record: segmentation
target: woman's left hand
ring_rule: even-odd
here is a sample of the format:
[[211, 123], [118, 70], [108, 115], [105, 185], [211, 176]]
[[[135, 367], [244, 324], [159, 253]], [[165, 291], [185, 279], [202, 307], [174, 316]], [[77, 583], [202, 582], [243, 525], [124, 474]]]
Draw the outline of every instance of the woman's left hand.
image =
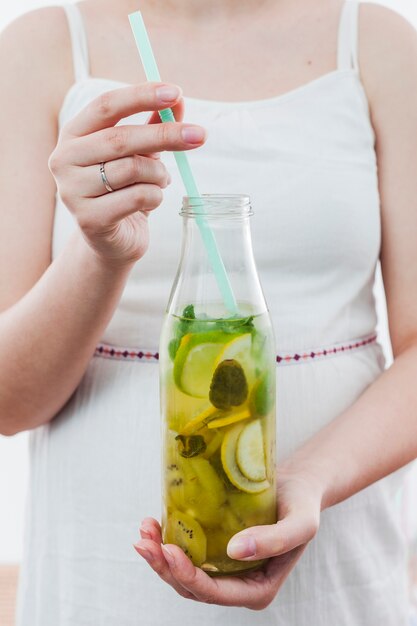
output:
[[134, 547], [137, 551], [149, 564], [162, 580], [169, 584], [183, 597], [210, 604], [244, 607], [256, 610], [264, 609], [270, 604], [310, 541], [318, 531], [322, 498], [322, 491], [319, 485], [309, 476], [287, 471], [281, 468], [278, 472], [278, 483], [279, 521], [273, 525], [252, 527], [240, 532], [231, 539], [228, 545], [228, 553], [230, 557], [247, 562], [267, 558], [271, 558], [262, 569], [237, 576], [224, 576], [212, 578], [199, 568], [195, 567], [181, 549], [174, 545], [162, 545], [161, 529], [159, 523], [151, 518], [145, 518], [140, 529], [141, 539]]

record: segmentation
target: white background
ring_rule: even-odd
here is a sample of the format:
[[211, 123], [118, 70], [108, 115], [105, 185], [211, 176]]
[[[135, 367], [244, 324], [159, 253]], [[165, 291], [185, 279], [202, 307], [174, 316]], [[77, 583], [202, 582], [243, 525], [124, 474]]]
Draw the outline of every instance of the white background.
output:
[[[11, 438], [0, 437], [0, 563], [17, 562], [21, 559], [24, 509], [24, 498], [28, 468], [27, 459], [27, 436], [25, 433]], [[0, 30], [4, 28], [12, 19], [29, 10], [49, 4], [63, 4], [64, 0], [15, 0], [11, 2], [6, 0], [1, 3], [0, 16]], [[384, 4], [402, 13], [417, 26], [417, 0], [380, 0], [379, 4]], [[384, 311], [381, 305], [382, 331], [382, 336], [387, 337], [384, 328]]]

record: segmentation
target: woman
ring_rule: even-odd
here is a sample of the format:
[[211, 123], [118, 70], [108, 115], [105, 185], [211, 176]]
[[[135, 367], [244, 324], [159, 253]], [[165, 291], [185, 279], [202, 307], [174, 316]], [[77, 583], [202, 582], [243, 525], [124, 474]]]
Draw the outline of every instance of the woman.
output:
[[[417, 359], [416, 232], [417, 39], [414, 30], [401, 18], [382, 7], [331, 0], [210, 0], [142, 1], [141, 6], [166, 84], [145, 85], [126, 16], [138, 6], [130, 0], [86, 0], [77, 7], [48, 8], [26, 15], [1, 36], [1, 171], [2, 180], [0, 412], [3, 435], [31, 428], [31, 476], [25, 558], [20, 588], [18, 626], [45, 626], [190, 624], [366, 626], [407, 624], [405, 556], [394, 500], [402, 476], [392, 473], [417, 456], [416, 389]], [[280, 354], [289, 355], [294, 366], [277, 368], [279, 391], [279, 480], [280, 520], [278, 525], [246, 531], [228, 545], [231, 556], [248, 559], [277, 555], [263, 572], [236, 579], [210, 579], [194, 567], [176, 547], [161, 550], [158, 522], [147, 517], [137, 540], [137, 521], [147, 515], [159, 516], [158, 372], [154, 356], [162, 317], [179, 254], [180, 221], [176, 214], [183, 191], [169, 151], [196, 149], [191, 161], [202, 190], [250, 193], [257, 215], [253, 220], [255, 254], [272, 315]], [[386, 373], [374, 333], [376, 318], [372, 290], [377, 258], [382, 261], [395, 363]], [[155, 110], [175, 106], [178, 123], [159, 125]], [[154, 578], [130, 546], [137, 541], [137, 550], [177, 594]], [[265, 609], [257, 614], [242, 608], [200, 607], [180, 596], [220, 605]], [[180, 123], [185, 102], [187, 124]], [[135, 355], [126, 360], [124, 348]]]

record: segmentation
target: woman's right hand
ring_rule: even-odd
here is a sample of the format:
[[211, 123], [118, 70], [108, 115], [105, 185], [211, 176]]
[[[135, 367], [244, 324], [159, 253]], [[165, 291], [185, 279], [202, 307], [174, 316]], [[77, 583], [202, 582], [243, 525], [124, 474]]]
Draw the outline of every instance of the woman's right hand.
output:
[[[169, 182], [169, 174], [159, 158], [159, 152], [166, 150], [173, 151], [187, 150], [201, 146], [205, 140], [205, 131], [202, 127], [180, 123], [158, 123], [158, 114], [154, 113], [146, 125], [115, 125], [122, 119], [139, 112], [160, 110], [169, 107], [173, 108], [177, 119], [182, 119], [183, 104], [180, 89], [174, 85], [155, 83], [145, 83], [104, 93], [89, 104], [79, 114], [63, 127], [58, 143], [49, 160], [49, 167], [55, 179], [60, 196], [77, 221], [88, 244], [102, 260], [114, 266], [130, 265], [145, 254], [148, 244], [147, 213], [159, 206], [163, 198], [162, 191]], [[105, 174], [113, 192], [107, 191], [100, 174], [100, 163], [105, 163]]]

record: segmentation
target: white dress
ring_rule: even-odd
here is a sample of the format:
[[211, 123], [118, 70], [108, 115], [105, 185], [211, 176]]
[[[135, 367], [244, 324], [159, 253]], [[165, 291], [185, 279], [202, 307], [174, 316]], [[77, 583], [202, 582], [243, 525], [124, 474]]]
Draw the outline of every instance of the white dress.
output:
[[[204, 605], [183, 599], [159, 579], [133, 549], [142, 517], [160, 515], [160, 453], [157, 349], [160, 327], [179, 258], [182, 227], [178, 214], [183, 190], [171, 154], [163, 156], [174, 178], [162, 206], [150, 216], [151, 248], [133, 270], [119, 305], [76, 392], [52, 422], [31, 432], [31, 470], [26, 545], [19, 597], [18, 626], [214, 626], [404, 626], [407, 620], [407, 590], [405, 549], [394, 500], [401, 476], [397, 473], [323, 513], [320, 530], [271, 606], [261, 612]], [[277, 339], [278, 455], [281, 459], [343, 411], [378, 377], [385, 366], [381, 349], [375, 339], [376, 314], [373, 293], [374, 276], [380, 249], [380, 213], [374, 135], [357, 64], [357, 3], [347, 2], [341, 15], [337, 69], [282, 96], [249, 102], [229, 103], [186, 98], [186, 118], [209, 128], [209, 142], [189, 156], [202, 192], [249, 193], [256, 214], [251, 218], [255, 256]], [[59, 117], [61, 126], [101, 92], [124, 86], [119, 82], [89, 77], [86, 37], [77, 7], [67, 6], [77, 80], [67, 94]], [[58, 197], [53, 242], [54, 258], [59, 254], [76, 225]], [[133, 120], [141, 124], [147, 116], [137, 115]]]

